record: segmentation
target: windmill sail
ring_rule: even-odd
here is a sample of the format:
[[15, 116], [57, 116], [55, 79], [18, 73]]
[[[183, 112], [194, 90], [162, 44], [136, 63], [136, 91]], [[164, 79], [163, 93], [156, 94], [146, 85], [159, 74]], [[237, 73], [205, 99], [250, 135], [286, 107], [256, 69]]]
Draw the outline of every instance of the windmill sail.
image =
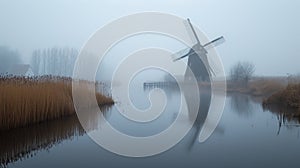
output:
[[222, 36], [204, 45], [201, 45], [200, 41], [194, 28], [192, 24], [189, 19], [187, 19], [191, 31], [192, 37], [198, 42], [191, 48], [187, 48], [180, 51], [172, 55], [171, 56], [174, 62], [182, 59], [186, 57], [188, 57], [188, 65], [189, 69], [186, 70], [185, 75], [186, 79], [191, 79], [192, 76], [195, 76], [198, 81], [209, 81], [211, 76], [215, 75], [215, 74], [212, 68], [210, 67], [209, 62], [207, 56], [207, 50], [217, 46], [221, 44], [225, 41], [224, 37]]
[[208, 50], [212, 48], [216, 47], [225, 42], [225, 38], [222, 36], [208, 43], [203, 46], [206, 50]]
[[[193, 54], [188, 52], [190, 52], [191, 48], [188, 47], [188, 48], [183, 49], [171, 55], [171, 56], [173, 60], [173, 61], [177, 61], [188, 56], [188, 54]], [[211, 41], [212, 42], [206, 43], [204, 46], [203, 44], [204, 49], [208, 50], [218, 46], [221, 44], [223, 44], [225, 42], [225, 38], [222, 36], [216, 39]]]
[[171, 57], [173, 61], [177, 61], [177, 60], [181, 59], [181, 57], [186, 55], [190, 52], [191, 48], [188, 47], [188, 48], [183, 49], [171, 55]]

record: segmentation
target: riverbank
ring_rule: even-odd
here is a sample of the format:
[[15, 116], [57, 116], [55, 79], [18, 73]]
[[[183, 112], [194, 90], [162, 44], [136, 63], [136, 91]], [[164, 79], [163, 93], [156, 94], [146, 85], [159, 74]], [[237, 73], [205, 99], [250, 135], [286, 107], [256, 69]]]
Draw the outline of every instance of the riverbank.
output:
[[284, 89], [286, 86], [288, 82], [287, 81], [284, 77], [259, 77], [252, 79], [247, 85], [235, 83], [230, 81], [227, 81], [227, 91], [228, 93], [232, 93], [236, 92], [239, 93], [246, 94], [257, 97], [262, 97], [262, 99], [268, 98], [270, 96]]
[[288, 111], [300, 111], [300, 79], [298, 78], [289, 79], [282, 77], [263, 77], [259, 78], [255, 78], [250, 81], [247, 85], [240, 85], [229, 81], [227, 84], [227, 93], [233, 93], [235, 92], [250, 95], [254, 97], [260, 97], [262, 101], [262, 105], [266, 108], [274, 109], [275, 107], [280, 109], [285, 108], [290, 110]]
[[272, 95], [268, 98], [263, 101], [263, 105], [266, 106], [270, 106], [279, 105], [283, 107], [294, 109], [295, 109], [298, 111], [300, 111], [300, 84], [288, 84], [286, 88]]
[[[52, 120], [75, 114], [75, 109], [73, 104], [72, 93], [72, 79], [70, 78], [46, 76], [39, 77], [34, 77], [30, 78], [20, 77], [0, 77], [0, 130], [5, 130], [13, 128], [20, 127], [33, 124], [38, 123], [45, 121]], [[115, 102], [109, 97], [97, 92], [95, 95], [99, 106], [112, 104]], [[90, 91], [83, 88], [82, 91], [86, 92]]]

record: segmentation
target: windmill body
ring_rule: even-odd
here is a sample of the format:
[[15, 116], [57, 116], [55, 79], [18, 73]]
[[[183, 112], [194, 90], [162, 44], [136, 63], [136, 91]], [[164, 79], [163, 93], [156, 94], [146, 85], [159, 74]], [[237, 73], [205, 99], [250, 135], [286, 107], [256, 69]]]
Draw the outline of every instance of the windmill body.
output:
[[188, 62], [187, 66], [188, 64], [189, 69], [187, 68], [185, 72], [185, 79], [189, 80], [193, 75], [194, 75], [197, 81], [208, 81], [209, 79], [209, 72], [206, 67], [206, 64], [203, 59], [200, 58], [199, 54], [203, 54], [202, 57], [205, 58], [206, 58], [206, 53], [197, 53], [192, 47], [189, 52]]

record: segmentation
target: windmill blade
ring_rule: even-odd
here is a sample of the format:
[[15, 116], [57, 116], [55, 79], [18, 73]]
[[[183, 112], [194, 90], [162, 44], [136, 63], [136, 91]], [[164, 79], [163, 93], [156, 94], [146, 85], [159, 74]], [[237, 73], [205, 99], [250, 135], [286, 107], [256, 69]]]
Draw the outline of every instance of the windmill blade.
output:
[[176, 61], [183, 58], [180, 57], [187, 55], [191, 49], [192, 48], [187, 47], [189, 48], [186, 48], [175, 53], [171, 55], [171, 56], [174, 62], [175, 61]]
[[180, 57], [173, 60], [173, 62], [177, 61], [190, 55], [192, 53], [188, 53]]
[[200, 41], [193, 26], [189, 18], [187, 20], [189, 24], [195, 38], [197, 42], [197, 44], [200, 44], [201, 45]]
[[225, 42], [225, 38], [222, 36], [204, 45], [203, 47], [207, 50], [217, 46]]

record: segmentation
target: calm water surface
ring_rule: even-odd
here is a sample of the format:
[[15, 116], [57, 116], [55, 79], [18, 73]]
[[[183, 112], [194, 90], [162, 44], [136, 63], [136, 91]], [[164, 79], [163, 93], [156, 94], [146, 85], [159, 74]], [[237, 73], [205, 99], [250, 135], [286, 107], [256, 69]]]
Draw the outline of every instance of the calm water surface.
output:
[[[82, 129], [75, 116], [34, 126], [12, 130], [0, 133], [0, 151], [1, 163], [9, 167], [23, 168], [40, 167], [60, 167], [64, 168], [69, 167], [173, 167], [274, 167], [298, 167], [300, 164], [300, 131], [297, 118], [287, 117], [282, 111], [274, 110], [270, 111], [262, 109], [259, 98], [252, 98], [245, 95], [231, 94], [227, 96], [224, 112], [220, 122], [213, 134], [205, 143], [198, 143], [198, 135], [205, 117], [205, 95], [203, 95], [200, 113], [194, 126], [185, 138], [173, 148], [161, 154], [150, 157], [140, 158], [130, 158], [117, 155], [105, 150], [99, 146], [88, 137]], [[168, 103], [165, 110], [159, 118], [150, 124], [144, 124], [134, 123], [124, 118], [117, 110], [115, 106], [105, 109], [105, 117], [116, 129], [130, 135], [139, 136], [147, 136], [155, 134], [167, 128], [175, 119], [178, 113], [179, 101], [181, 95], [177, 86], [160, 88], [165, 91]], [[131, 85], [131, 98], [138, 108], [146, 108], [151, 104], [146, 97], [152, 88], [144, 88], [142, 84], [138, 83]], [[101, 119], [97, 119], [96, 125], [101, 125]]]

